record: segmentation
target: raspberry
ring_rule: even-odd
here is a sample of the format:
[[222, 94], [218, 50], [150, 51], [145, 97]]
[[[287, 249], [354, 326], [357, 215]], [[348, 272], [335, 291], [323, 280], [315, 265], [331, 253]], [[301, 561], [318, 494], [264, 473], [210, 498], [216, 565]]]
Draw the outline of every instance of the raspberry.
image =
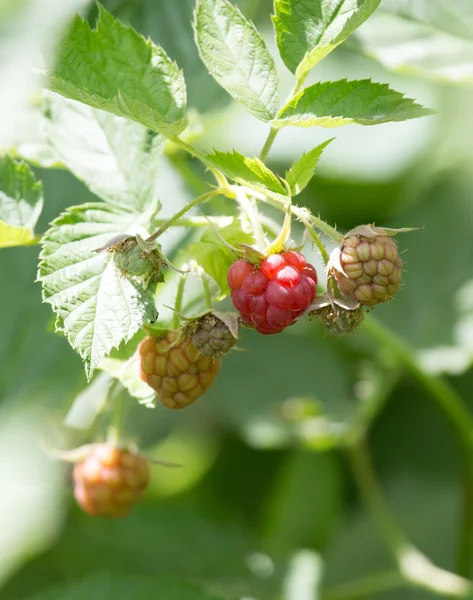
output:
[[95, 443], [89, 446], [86, 456], [75, 464], [73, 474], [75, 498], [80, 506], [86, 513], [96, 516], [119, 517], [125, 516], [140, 498], [149, 481], [149, 467], [147, 459], [139, 454], [108, 444]]
[[135, 237], [128, 237], [111, 246], [108, 251], [113, 254], [113, 258], [117, 267], [122, 273], [125, 276], [133, 277], [140, 281], [146, 288], [152, 279], [157, 283], [163, 281], [163, 276], [162, 269], [166, 266], [166, 262], [157, 248], [149, 251], [142, 250]]
[[397, 245], [393, 238], [385, 234], [384, 229], [361, 226], [348, 233], [342, 243], [340, 248], [336, 250], [339, 264], [334, 267], [334, 275], [341, 292], [357, 301], [361, 304], [372, 307], [379, 303], [388, 301], [394, 297], [400, 286], [402, 275], [402, 260], [399, 255]]
[[221, 366], [221, 360], [204, 355], [194, 347], [189, 337], [181, 335], [181, 331], [171, 331], [162, 337], [149, 336], [142, 340], [138, 348], [140, 360], [140, 378], [157, 392], [159, 400], [168, 408], [177, 409], [189, 406], [198, 398], [204, 394], [213, 383]]
[[220, 313], [221, 317], [214, 313], [208, 313], [197, 320], [191, 322], [186, 329], [194, 347], [206, 356], [214, 358], [219, 357], [224, 355], [236, 344], [238, 332], [238, 316], [233, 313], [224, 314]]
[[235, 308], [239, 311], [244, 322], [252, 326], [262, 334], [274, 334], [293, 324], [313, 301], [316, 295], [317, 275], [315, 268], [311, 265], [306, 263], [304, 256], [297, 252], [289, 251], [281, 254], [270, 255], [257, 266], [244, 259], [237, 261], [231, 265], [227, 276], [229, 285], [232, 290], [231, 296]]

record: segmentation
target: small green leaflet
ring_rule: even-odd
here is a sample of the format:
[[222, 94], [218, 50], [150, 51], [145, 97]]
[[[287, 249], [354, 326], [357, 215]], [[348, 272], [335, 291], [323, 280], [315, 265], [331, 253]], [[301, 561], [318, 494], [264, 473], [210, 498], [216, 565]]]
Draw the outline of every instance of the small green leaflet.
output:
[[309, 152], [302, 155], [286, 173], [286, 180], [290, 187], [292, 195], [294, 196], [300, 193], [308, 184], [312, 178], [317, 164], [323, 151], [334, 138], [331, 138], [316, 147]]
[[275, 16], [273, 17], [279, 51], [285, 64], [296, 76], [298, 81], [303, 81], [309, 72], [318, 62], [349, 37], [376, 9], [382, 0], [275, 0]]
[[43, 237], [38, 277], [43, 287], [43, 300], [51, 305], [58, 317], [59, 328], [64, 332], [72, 347], [78, 351], [85, 363], [86, 372], [89, 378], [104, 356], [124, 341], [129, 341], [147, 320], [155, 317], [154, 300], [154, 289], [143, 290], [140, 285], [122, 276], [107, 252], [97, 253], [93, 252], [115, 236], [122, 233], [147, 235], [144, 229], [138, 225], [140, 215], [117, 207], [101, 203], [90, 203], [70, 208], [56, 219]]
[[187, 121], [185, 116], [186, 100], [186, 89], [183, 74], [162, 48], [147, 40], [130, 27], [123, 24], [99, 5], [99, 16], [95, 30], [91, 29], [86, 21], [77, 16], [69, 33], [60, 44], [57, 63], [50, 75], [49, 88], [64, 96], [136, 121], [156, 131], [169, 135], [176, 135], [186, 127]]
[[435, 114], [435, 111], [423, 107], [411, 99], [404, 97], [402, 93], [393, 90], [386, 84], [374, 83], [370, 80], [349, 81], [344, 80], [333, 82], [317, 83], [304, 89], [282, 108], [277, 118], [271, 123], [274, 127], [279, 128], [287, 126], [309, 127], [320, 126], [331, 128], [353, 123], [364, 125], [372, 125], [395, 121], [402, 121], [414, 118]]
[[226, 0], [197, 0], [194, 25], [196, 41], [201, 58], [216, 81], [236, 100], [245, 106], [254, 115], [265, 122], [275, 118], [279, 107], [278, 76], [274, 61], [270, 54], [262, 37], [252, 22], [246, 19], [238, 9]]
[[234, 150], [232, 153], [228, 152], [214, 151], [214, 153], [206, 155], [207, 161], [214, 167], [236, 182], [246, 186], [271, 191], [283, 195], [288, 195], [282, 183], [273, 172], [269, 170], [261, 160], [255, 157], [253, 158], [246, 157]]
[[125, 207], [143, 210], [156, 202], [156, 183], [158, 162], [164, 148], [165, 138], [135, 122], [63, 97], [53, 93], [48, 93], [45, 98], [45, 131], [48, 142], [58, 160], [87, 185], [94, 193], [107, 202]]
[[[200, 241], [190, 245], [188, 249], [189, 254], [195, 259], [208, 275], [214, 279], [219, 286], [224, 295], [229, 294], [230, 290], [227, 281], [227, 273], [230, 266], [236, 259], [235, 255], [222, 242], [217, 236], [214, 230], [210, 228], [203, 233]], [[234, 245], [238, 243], [249, 244], [254, 244], [254, 239], [252, 235], [243, 232], [239, 219], [235, 217], [232, 223], [222, 228], [218, 231], [220, 237], [230, 245]]]
[[43, 194], [42, 183], [36, 179], [33, 173], [25, 163], [13, 160], [9, 155], [0, 156], [0, 248], [30, 244], [35, 242], [34, 229], [42, 209], [43, 203]]

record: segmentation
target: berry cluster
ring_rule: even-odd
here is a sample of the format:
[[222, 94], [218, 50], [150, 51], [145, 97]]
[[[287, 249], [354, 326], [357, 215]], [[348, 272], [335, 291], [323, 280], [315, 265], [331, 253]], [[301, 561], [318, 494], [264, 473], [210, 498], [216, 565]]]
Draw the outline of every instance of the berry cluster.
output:
[[[287, 251], [267, 256], [257, 264], [243, 258], [231, 264], [227, 276], [232, 301], [239, 314], [210, 312], [188, 321], [181, 329], [148, 336], [141, 341], [137, 351], [140, 378], [154, 390], [162, 404], [171, 409], [186, 408], [206, 392], [214, 382], [222, 363], [221, 359], [237, 342], [239, 321], [263, 334], [276, 334], [290, 326], [307, 313], [320, 319], [330, 334], [337, 336], [353, 332], [364, 319], [364, 306], [372, 307], [393, 297], [400, 285], [402, 262], [395, 242], [386, 230], [369, 226], [362, 226], [347, 233], [339, 248], [334, 249], [327, 270], [327, 293], [317, 298], [317, 272], [298, 251]], [[141, 496], [148, 482], [149, 468], [147, 459], [137, 453], [107, 444], [92, 444], [74, 468], [75, 498], [84, 511], [92, 515], [124, 516]], [[147, 253], [127, 239], [124, 253], [114, 255], [120, 266], [131, 276], [145, 276], [147, 281], [158, 276], [163, 263], [158, 252]], [[150, 255], [153, 260], [156, 254], [156, 268], [150, 270]]]

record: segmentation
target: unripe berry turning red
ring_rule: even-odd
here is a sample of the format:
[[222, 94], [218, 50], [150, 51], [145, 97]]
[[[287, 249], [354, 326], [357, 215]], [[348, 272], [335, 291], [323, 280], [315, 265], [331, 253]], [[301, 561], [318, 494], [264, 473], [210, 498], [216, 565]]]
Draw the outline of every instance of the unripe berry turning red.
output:
[[397, 245], [394, 239], [387, 235], [383, 235], [383, 230], [362, 226], [347, 234], [338, 251], [339, 267], [334, 269], [334, 275], [341, 292], [363, 305], [372, 307], [379, 303], [385, 302], [393, 298], [400, 286], [402, 275], [402, 260], [399, 255]]
[[88, 447], [87, 453], [80, 461], [75, 464], [73, 474], [75, 498], [80, 506], [86, 513], [96, 516], [119, 517], [125, 516], [133, 506], [140, 498], [149, 481], [149, 469], [148, 460], [139, 454], [126, 449], [122, 449], [110, 444], [102, 443], [96, 443]]

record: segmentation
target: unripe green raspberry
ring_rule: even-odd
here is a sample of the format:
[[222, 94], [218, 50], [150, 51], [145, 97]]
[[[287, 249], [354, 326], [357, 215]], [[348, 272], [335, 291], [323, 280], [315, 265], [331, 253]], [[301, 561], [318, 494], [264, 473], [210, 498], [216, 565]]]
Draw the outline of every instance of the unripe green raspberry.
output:
[[214, 313], [208, 313], [203, 316], [195, 320], [190, 322], [186, 329], [187, 333], [191, 339], [193, 346], [203, 354], [208, 357], [216, 358], [224, 355], [236, 344], [238, 327], [238, 316], [230, 313], [222, 314], [221, 318]]
[[368, 226], [360, 226], [348, 233], [345, 237], [339, 249], [336, 249], [336, 260], [332, 261], [333, 271], [338, 287], [343, 294], [352, 298], [361, 304], [372, 307], [379, 303], [388, 301], [394, 297], [401, 284], [402, 272], [402, 260], [399, 255], [397, 245], [393, 238], [386, 234], [384, 229]]
[[138, 353], [140, 360], [140, 378], [157, 392], [158, 399], [168, 408], [177, 409], [189, 406], [198, 398], [204, 394], [213, 383], [220, 368], [221, 360], [205, 356], [196, 349], [188, 336], [182, 335], [180, 331], [171, 331], [162, 337], [147, 336], [140, 344], [138, 348]]
[[111, 246], [109, 250], [113, 255], [114, 261], [117, 267], [124, 275], [139, 278], [145, 287], [153, 279], [157, 282], [163, 281], [163, 275], [162, 271], [166, 264], [164, 259], [158, 249], [147, 251], [140, 247], [135, 237], [129, 237]]
[[82, 509], [90, 515], [113, 517], [121, 517], [126, 515], [132, 507], [140, 498], [149, 481], [149, 469], [148, 460], [139, 454], [126, 449], [122, 449], [110, 444], [102, 443], [96, 443], [87, 447], [87, 453], [75, 464], [73, 474], [75, 498]]

